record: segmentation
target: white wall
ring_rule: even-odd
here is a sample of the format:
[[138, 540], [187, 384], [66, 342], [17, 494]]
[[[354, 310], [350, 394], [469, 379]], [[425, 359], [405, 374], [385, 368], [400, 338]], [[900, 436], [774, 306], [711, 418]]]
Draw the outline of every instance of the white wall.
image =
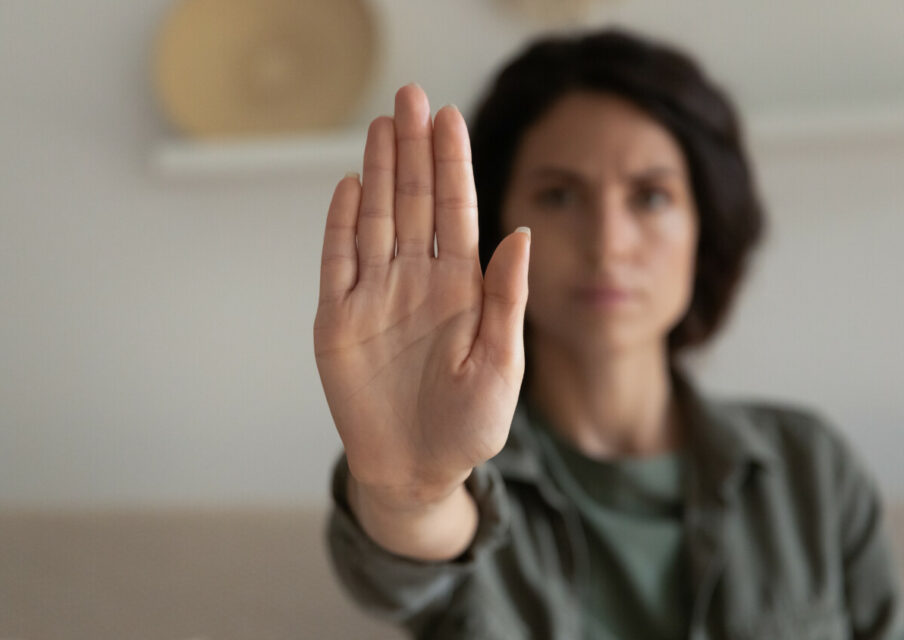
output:
[[[0, 6], [0, 504], [89, 505], [133, 503], [324, 502], [330, 464], [339, 447], [316, 376], [311, 342], [321, 230], [334, 172], [316, 171], [182, 179], [157, 177], [146, 165], [154, 145], [169, 134], [157, 113], [148, 81], [150, 43], [166, 2], [11, 0]], [[726, 334], [699, 361], [703, 387], [797, 400], [822, 408], [849, 433], [888, 491], [904, 496], [904, 472], [896, 456], [904, 443], [904, 355], [898, 333], [904, 311], [901, 300], [904, 174], [904, 135], [892, 128], [878, 140], [845, 139], [763, 142], [756, 152], [772, 219], [772, 235]], [[624, 0], [598, 13], [671, 37], [694, 49], [751, 114], [843, 110], [904, 105], [898, 0], [862, 4], [788, 3], [735, 9], [718, 2], [653, 3]], [[424, 85], [436, 105], [452, 101], [467, 109], [488, 72], [536, 27], [508, 17], [489, 0], [434, 2], [379, 0], [387, 52], [356, 124], [390, 108], [393, 89], [413, 79]]]

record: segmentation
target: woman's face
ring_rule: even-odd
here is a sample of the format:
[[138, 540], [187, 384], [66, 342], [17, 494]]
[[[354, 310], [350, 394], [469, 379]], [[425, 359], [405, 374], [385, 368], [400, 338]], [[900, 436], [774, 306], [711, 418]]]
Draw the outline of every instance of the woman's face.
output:
[[627, 100], [608, 94], [576, 91], [563, 97], [525, 133], [516, 154], [502, 212], [503, 231], [509, 232], [522, 225], [532, 229], [527, 317], [534, 339], [553, 339], [578, 352], [623, 351], [664, 343], [667, 333], [685, 314], [692, 295], [698, 226], [690, 179], [681, 147], [666, 129]]

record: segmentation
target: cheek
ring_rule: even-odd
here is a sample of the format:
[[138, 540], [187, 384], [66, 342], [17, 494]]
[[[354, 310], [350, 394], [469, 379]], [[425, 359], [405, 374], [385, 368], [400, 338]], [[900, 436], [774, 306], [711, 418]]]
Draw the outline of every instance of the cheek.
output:
[[556, 241], [553, 237], [533, 231], [528, 276], [529, 295], [528, 300], [528, 314], [536, 318], [536, 314], [545, 315], [553, 314], [562, 307], [573, 271], [572, 262], [574, 255], [573, 247]]
[[689, 291], [693, 284], [696, 259], [697, 243], [697, 235], [696, 226], [693, 220], [683, 219], [665, 225], [659, 237], [659, 250], [655, 253], [660, 257], [657, 261], [657, 278], [662, 290], [674, 292], [673, 296], [666, 296], [683, 299], [689, 297]]
[[555, 291], [554, 283], [560, 279], [559, 275], [563, 268], [563, 261], [561, 253], [552, 251], [544, 240], [532, 239], [528, 276], [530, 297], [536, 299], [543, 297], [547, 297], [550, 293]]

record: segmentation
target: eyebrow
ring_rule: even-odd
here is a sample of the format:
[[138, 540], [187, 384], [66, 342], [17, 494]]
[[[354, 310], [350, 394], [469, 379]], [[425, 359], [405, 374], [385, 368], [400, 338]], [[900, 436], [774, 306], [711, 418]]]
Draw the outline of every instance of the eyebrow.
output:
[[[533, 169], [528, 172], [528, 177], [555, 177], [564, 178], [575, 181], [583, 181], [586, 179], [584, 175], [578, 171], [554, 165], [542, 165]], [[655, 165], [646, 169], [628, 175], [628, 179], [632, 181], [644, 181], [682, 175], [682, 172], [676, 167], [665, 165]]]

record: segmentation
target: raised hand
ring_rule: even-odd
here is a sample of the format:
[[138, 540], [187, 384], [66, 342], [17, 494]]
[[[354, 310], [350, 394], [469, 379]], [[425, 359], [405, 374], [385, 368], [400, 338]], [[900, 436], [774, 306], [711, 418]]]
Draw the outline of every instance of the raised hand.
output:
[[442, 107], [432, 122], [427, 97], [417, 85], [408, 85], [397, 92], [394, 118], [380, 117], [371, 122], [364, 153], [363, 180], [351, 175], [338, 183], [327, 216], [321, 269], [320, 300], [314, 327], [315, 355], [327, 400], [346, 453], [350, 471], [358, 486], [401, 508], [438, 502], [460, 487], [473, 468], [498, 453], [507, 437], [525, 367], [522, 332], [527, 290], [529, 233], [512, 233], [500, 243], [483, 278], [479, 265], [476, 198], [466, 124], [456, 107]]

